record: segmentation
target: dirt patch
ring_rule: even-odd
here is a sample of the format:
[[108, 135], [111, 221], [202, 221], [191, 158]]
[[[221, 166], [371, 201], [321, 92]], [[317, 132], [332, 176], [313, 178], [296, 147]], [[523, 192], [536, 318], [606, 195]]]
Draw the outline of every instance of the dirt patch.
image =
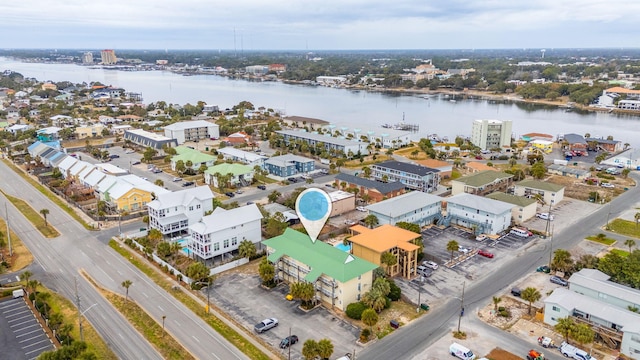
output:
[[507, 351], [499, 348], [494, 348], [490, 353], [486, 355], [486, 358], [494, 360], [520, 360], [523, 358]]
[[607, 201], [619, 195], [625, 191], [624, 188], [627, 188], [635, 186], [635, 182], [630, 178], [625, 179], [617, 176], [615, 180], [608, 181], [616, 186], [613, 188], [606, 188], [595, 185], [589, 185], [583, 180], [565, 176], [551, 175], [545, 180], [549, 182], [560, 185], [565, 186], [564, 195], [571, 198], [581, 200], [587, 201], [591, 192], [598, 191], [598, 197]]
[[[508, 329], [521, 318], [529, 318], [528, 313], [528, 304], [510, 297], [508, 296], [502, 296], [501, 301], [498, 305], [499, 308], [503, 308], [511, 315], [505, 317], [496, 312], [493, 303], [486, 306], [478, 312], [478, 316], [486, 322], [494, 326], [504, 330]], [[532, 314], [535, 313], [535, 307], [532, 306]]]

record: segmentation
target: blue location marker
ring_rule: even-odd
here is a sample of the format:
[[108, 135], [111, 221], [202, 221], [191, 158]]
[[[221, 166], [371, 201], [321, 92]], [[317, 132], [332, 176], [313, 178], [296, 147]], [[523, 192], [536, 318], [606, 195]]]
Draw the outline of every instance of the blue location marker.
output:
[[300, 220], [312, 241], [315, 242], [331, 212], [332, 206], [331, 200], [328, 194], [323, 190], [316, 188], [309, 188], [300, 193], [296, 200], [296, 211]]

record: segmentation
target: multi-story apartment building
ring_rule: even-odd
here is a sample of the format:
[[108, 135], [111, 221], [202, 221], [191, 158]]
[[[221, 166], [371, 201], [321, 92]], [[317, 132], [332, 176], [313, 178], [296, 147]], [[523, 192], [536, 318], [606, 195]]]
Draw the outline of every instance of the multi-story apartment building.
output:
[[284, 155], [272, 157], [265, 161], [265, 169], [271, 174], [282, 177], [292, 176], [301, 173], [306, 173], [315, 170], [315, 164], [314, 160], [300, 156], [289, 154]]
[[93, 53], [91, 52], [84, 52], [82, 56], [82, 63], [85, 64], [93, 64], [94, 60], [93, 59]]
[[407, 188], [424, 192], [431, 192], [437, 189], [440, 179], [438, 170], [418, 165], [391, 160], [381, 163], [371, 165], [372, 174], [371, 175], [376, 181], [391, 182], [397, 181], [405, 185]]
[[191, 235], [191, 239], [188, 243], [188, 247], [195, 255], [204, 260], [212, 259], [216, 256], [222, 256], [238, 249], [240, 242], [247, 240], [256, 243], [261, 242], [261, 220], [263, 216], [255, 203], [237, 208], [226, 210], [218, 206], [212, 214], [205, 216], [199, 221], [189, 226], [189, 231]]
[[101, 60], [102, 64], [108, 65], [117, 63], [117, 58], [115, 54], [115, 51], [111, 49], [106, 49], [101, 51]]
[[165, 136], [176, 140], [179, 146], [187, 141], [197, 141], [203, 139], [218, 139], [220, 135], [219, 132], [219, 125], [205, 120], [196, 120], [194, 121], [184, 121], [175, 123], [164, 127], [164, 132]]
[[283, 140], [286, 145], [300, 141], [312, 147], [318, 148], [319, 147], [331, 154], [338, 155], [344, 154], [346, 156], [350, 152], [354, 155], [360, 153], [365, 155], [369, 155], [368, 143], [362, 142], [324, 135], [302, 131], [288, 130], [275, 131], [278, 135], [282, 136]]
[[200, 221], [205, 214], [213, 210], [213, 201], [214, 195], [208, 186], [199, 186], [178, 191], [166, 193], [158, 195], [156, 199], [148, 203], [149, 227], [158, 230], [164, 235], [174, 235], [186, 232], [190, 225]]
[[477, 234], [483, 233], [490, 235], [495, 235], [507, 230], [511, 223], [511, 210], [515, 205], [479, 196], [466, 193], [462, 193], [446, 199], [446, 208], [447, 212], [445, 225], [453, 224], [471, 229]]
[[487, 150], [496, 148], [511, 147], [512, 127], [512, 120], [507, 120], [503, 121], [497, 120], [488, 120], [474, 120], [472, 125], [471, 142], [482, 149]]
[[424, 226], [432, 223], [441, 217], [441, 204], [444, 199], [438, 196], [417, 191], [413, 191], [365, 207], [371, 215], [375, 215], [381, 225], [388, 224], [394, 225], [399, 222], [406, 222], [413, 223]]

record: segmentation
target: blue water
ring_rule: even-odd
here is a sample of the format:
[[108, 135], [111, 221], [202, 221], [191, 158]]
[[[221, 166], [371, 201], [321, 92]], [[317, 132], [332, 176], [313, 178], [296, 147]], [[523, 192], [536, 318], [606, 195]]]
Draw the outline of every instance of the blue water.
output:
[[350, 252], [351, 248], [351, 245], [345, 245], [342, 243], [338, 243], [340, 244], [336, 244], [335, 247], [341, 250], [346, 252]]
[[[190, 255], [192, 251], [187, 247], [185, 246], [182, 249], [182, 250], [185, 254]], [[187, 239], [182, 239], [176, 242], [181, 245], [185, 245], [186, 245], [187, 241]]]
[[181, 249], [183, 250], [181, 251], [185, 252], [188, 256], [189, 255], [191, 254], [191, 250], [189, 248], [185, 247]]

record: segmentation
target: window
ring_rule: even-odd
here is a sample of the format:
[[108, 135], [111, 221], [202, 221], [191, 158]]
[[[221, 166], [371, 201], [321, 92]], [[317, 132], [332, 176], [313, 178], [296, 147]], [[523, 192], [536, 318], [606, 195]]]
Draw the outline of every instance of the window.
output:
[[237, 242], [237, 237], [233, 237], [231, 241], [231, 245], [233, 246], [237, 245], [238, 241]]
[[229, 240], [227, 239], [225, 240], [224, 241], [223, 247], [225, 248], [228, 248], [229, 246]]
[[196, 209], [201, 209], [201, 205], [199, 203], [197, 206], [196, 204]]
[[193, 211], [194, 209], [194, 207], [193, 206], [189, 206], [189, 211]]
[[558, 307], [554, 306], [553, 305], [552, 310], [556, 312], [560, 312], [560, 309]]
[[220, 244], [221, 243], [217, 242], [215, 243], [214, 244], [214, 251], [219, 251], [220, 249]]

